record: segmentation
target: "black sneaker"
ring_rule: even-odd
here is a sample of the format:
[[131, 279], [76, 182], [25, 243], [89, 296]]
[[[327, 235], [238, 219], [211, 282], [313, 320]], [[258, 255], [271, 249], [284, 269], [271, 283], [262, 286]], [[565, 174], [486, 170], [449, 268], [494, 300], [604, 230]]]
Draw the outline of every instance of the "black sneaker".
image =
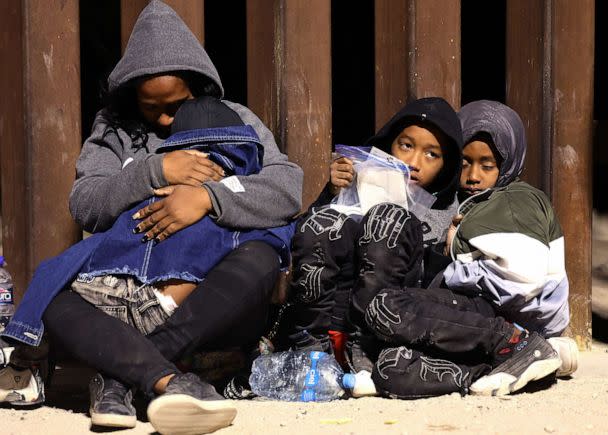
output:
[[292, 349], [299, 351], [318, 351], [332, 354], [332, 349], [329, 337], [329, 335], [316, 335], [310, 334], [306, 329], [293, 334], [288, 337], [290, 341]]
[[257, 395], [252, 392], [248, 377], [242, 374], [239, 375], [235, 376], [229, 381], [225, 387], [223, 392], [223, 396], [227, 399], [236, 400], [244, 400], [253, 399]]
[[352, 334], [348, 339], [345, 346], [345, 359], [352, 373], [358, 373], [362, 371], [372, 372], [374, 364], [372, 360], [371, 354], [377, 352], [372, 351], [370, 344], [367, 340], [361, 339], [359, 335]]
[[90, 395], [90, 406], [89, 411], [91, 418], [92, 424], [98, 426], [132, 428], [136, 426], [136, 411], [132, 403], [132, 391], [126, 386], [120, 382], [111, 378], [105, 377], [98, 373], [91, 380], [89, 385]]
[[510, 394], [521, 389], [531, 381], [541, 379], [554, 372], [561, 366], [561, 361], [559, 356], [552, 346], [535, 331], [525, 337], [521, 337], [516, 350], [510, 357], [496, 367], [487, 375], [480, 378], [471, 385], [470, 390], [472, 394], [498, 396]]
[[197, 434], [208, 433], [230, 425], [234, 419], [237, 412], [232, 402], [224, 399], [211, 385], [202, 381], [195, 374], [187, 373], [185, 374], [176, 374], [169, 382], [165, 393], [156, 398], [149, 404], [147, 412], [150, 423], [160, 434]]

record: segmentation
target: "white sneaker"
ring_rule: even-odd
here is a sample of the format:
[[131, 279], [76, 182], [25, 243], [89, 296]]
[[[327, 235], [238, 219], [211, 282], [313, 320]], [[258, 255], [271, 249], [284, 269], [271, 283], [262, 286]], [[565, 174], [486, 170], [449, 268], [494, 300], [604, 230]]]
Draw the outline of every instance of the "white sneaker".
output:
[[20, 370], [10, 365], [0, 369], [0, 402], [7, 402], [12, 405], [21, 406], [35, 405], [44, 402], [44, 385], [37, 369], [26, 369]]
[[237, 410], [233, 403], [217, 393], [213, 386], [202, 381], [192, 373], [177, 374], [171, 378], [164, 393], [153, 400], [149, 405], [147, 410], [148, 418], [154, 429], [161, 434], [182, 435], [190, 435], [210, 433], [230, 425], [236, 416]]
[[547, 340], [558, 354], [562, 362], [562, 363], [556, 373], [556, 376], [561, 377], [569, 376], [575, 372], [578, 367], [579, 351], [575, 340], [569, 337], [555, 337], [547, 339]]
[[538, 380], [558, 370], [562, 362], [552, 346], [535, 331], [524, 337], [521, 337], [518, 351], [491, 371], [488, 375], [482, 377], [474, 382], [470, 387], [470, 393], [478, 395], [485, 395], [500, 396], [513, 393], [521, 389], [531, 381]]
[[15, 348], [13, 347], [8, 346], [6, 347], [0, 347], [0, 367], [2, 368], [7, 365], [9, 364], [11, 355]]

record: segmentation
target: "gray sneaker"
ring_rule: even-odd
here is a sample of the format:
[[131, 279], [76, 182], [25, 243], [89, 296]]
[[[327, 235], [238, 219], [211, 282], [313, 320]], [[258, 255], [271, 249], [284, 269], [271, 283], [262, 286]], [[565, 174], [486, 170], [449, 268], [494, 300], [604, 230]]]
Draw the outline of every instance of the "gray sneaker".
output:
[[91, 418], [92, 424], [98, 426], [132, 428], [136, 426], [136, 411], [132, 403], [132, 391], [126, 386], [120, 382], [111, 378], [105, 377], [98, 373], [91, 380], [89, 385], [90, 395], [90, 406], [89, 411]]
[[536, 332], [532, 332], [526, 337], [522, 337], [516, 353], [491, 371], [488, 375], [482, 377], [473, 383], [470, 388], [471, 394], [500, 396], [509, 394], [521, 389], [531, 381], [543, 378], [554, 372], [561, 366], [562, 362], [559, 356], [552, 346]]
[[7, 402], [13, 406], [28, 406], [41, 404], [45, 401], [44, 384], [37, 368], [20, 368], [10, 365], [8, 365], [0, 369], [0, 402]]
[[232, 402], [223, 398], [211, 385], [202, 381], [195, 375], [191, 373], [176, 374], [169, 382], [165, 393], [156, 398], [149, 404], [147, 412], [150, 423], [161, 434], [185, 435], [209, 433], [230, 425], [234, 419], [237, 412]]

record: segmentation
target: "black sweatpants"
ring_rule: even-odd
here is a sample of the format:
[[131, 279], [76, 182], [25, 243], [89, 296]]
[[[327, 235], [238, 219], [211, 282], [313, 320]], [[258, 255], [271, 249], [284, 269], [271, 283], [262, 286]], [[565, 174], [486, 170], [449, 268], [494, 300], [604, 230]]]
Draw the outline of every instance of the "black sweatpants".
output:
[[[360, 224], [352, 218], [333, 209], [325, 207], [320, 209], [313, 209], [299, 220], [292, 243], [292, 277], [290, 300], [293, 305], [282, 323], [284, 330], [292, 344], [300, 347], [312, 345], [309, 340], [323, 340], [329, 330], [347, 331], [347, 317], [350, 294], [354, 282], [355, 252], [354, 245]], [[326, 343], [316, 343], [317, 347], [327, 350]]]
[[[298, 347], [314, 347], [326, 350], [326, 343], [319, 343], [330, 329], [345, 332], [359, 331], [364, 326], [363, 313], [366, 306], [380, 289], [387, 287], [399, 287], [420, 284], [422, 269], [421, 263], [423, 254], [421, 225], [417, 218], [398, 205], [381, 204], [374, 207], [362, 218], [350, 217], [328, 207], [314, 208], [300, 219], [292, 243], [293, 268], [292, 273], [291, 298], [293, 306], [283, 323], [292, 344]], [[384, 259], [381, 263], [373, 261], [375, 255], [382, 255]], [[390, 256], [383, 255], [390, 248]]]
[[381, 290], [366, 308], [365, 317], [366, 325], [384, 345], [374, 366], [372, 377], [379, 392], [389, 397], [410, 398], [426, 397], [455, 392], [466, 393], [471, 383], [488, 372], [492, 366], [497, 365], [496, 351], [505, 346], [515, 329], [501, 317], [497, 316], [491, 303], [479, 296], [465, 296], [443, 288], [404, 288]]
[[[294, 292], [296, 296], [295, 316], [299, 330], [310, 328], [309, 332], [321, 334], [333, 326], [331, 315], [336, 311], [338, 287], [345, 285], [341, 292], [349, 294], [350, 304], [347, 318], [350, 335], [375, 363], [372, 375], [379, 391], [386, 396], [406, 398], [425, 397], [459, 391], [465, 393], [472, 382], [490, 370], [493, 352], [511, 337], [513, 327], [495, 314], [493, 306], [481, 297], [460, 295], [443, 288], [420, 289], [425, 277], [421, 221], [401, 207], [391, 204], [381, 204], [374, 207], [358, 223], [330, 209], [323, 209], [323, 221], [316, 212], [306, 216], [294, 241]], [[344, 282], [340, 282], [340, 273], [349, 273]], [[313, 271], [315, 281], [307, 271]], [[312, 228], [311, 221], [319, 225]]]
[[261, 242], [249, 242], [238, 248], [227, 256], [208, 274], [206, 278], [184, 301], [166, 322], [146, 336], [122, 321], [108, 315], [82, 299], [76, 292], [64, 291], [53, 300], [45, 312], [43, 320], [52, 339], [60, 343], [77, 358], [107, 375], [152, 395], [154, 383], [162, 377], [179, 372], [173, 362], [186, 352], [195, 349], [212, 349], [225, 346], [246, 345], [256, 342], [265, 331], [271, 294], [279, 272], [279, 259], [273, 248]]

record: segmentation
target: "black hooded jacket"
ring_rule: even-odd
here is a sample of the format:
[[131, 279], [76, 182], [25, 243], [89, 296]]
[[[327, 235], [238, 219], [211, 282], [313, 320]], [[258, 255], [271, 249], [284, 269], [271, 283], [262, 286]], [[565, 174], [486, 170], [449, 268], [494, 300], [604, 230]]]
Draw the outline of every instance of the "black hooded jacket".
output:
[[426, 189], [437, 198], [432, 208], [438, 210], [449, 208], [453, 203], [458, 188], [462, 162], [463, 136], [459, 119], [455, 111], [444, 99], [436, 97], [429, 97], [415, 100], [405, 106], [398, 112], [379, 130], [377, 134], [367, 141], [367, 146], [374, 146], [386, 152], [391, 154], [391, 144], [400, 132], [405, 128], [414, 124], [422, 127], [430, 125], [441, 131], [448, 139], [449, 143], [446, 148], [442, 149], [444, 156], [444, 166], [434, 182]]
[[[375, 146], [390, 154], [392, 141], [405, 127], [415, 124], [421, 126], [431, 126], [441, 131], [448, 139], [448, 143], [444, 151], [444, 166], [433, 183], [426, 189], [435, 196], [436, 200], [431, 209], [427, 210], [423, 216], [417, 216], [422, 223], [424, 247], [428, 247], [445, 242], [447, 231], [454, 215], [457, 213], [458, 203], [456, 195], [458, 189], [462, 162], [462, 152], [463, 142], [461, 124], [455, 111], [443, 98], [431, 97], [416, 100], [406, 105], [398, 112], [372, 137], [367, 141], [366, 146]], [[318, 207], [329, 203], [333, 197], [329, 182], [319, 197], [311, 207]]]

